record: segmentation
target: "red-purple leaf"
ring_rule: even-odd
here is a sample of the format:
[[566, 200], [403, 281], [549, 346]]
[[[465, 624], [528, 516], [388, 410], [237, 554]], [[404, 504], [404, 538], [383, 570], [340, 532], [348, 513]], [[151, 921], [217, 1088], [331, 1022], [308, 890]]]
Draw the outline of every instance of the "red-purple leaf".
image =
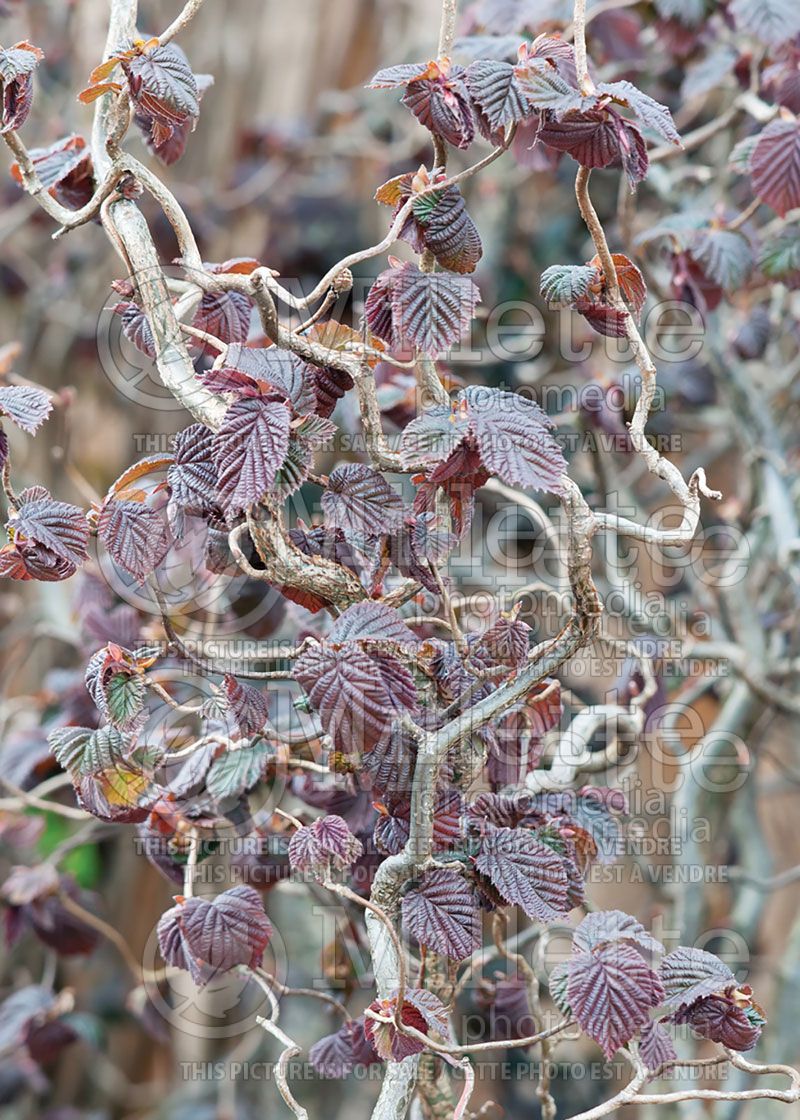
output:
[[416, 746], [412, 737], [400, 724], [396, 724], [389, 735], [373, 748], [363, 760], [363, 772], [369, 777], [371, 791], [380, 798], [393, 797], [407, 798], [411, 794], [416, 756]]
[[729, 967], [716, 956], [703, 950], [689, 947], [679, 947], [663, 959], [659, 968], [666, 995], [666, 1002], [678, 1011], [707, 996], [719, 993], [729, 986], [735, 984], [735, 978]]
[[407, 261], [381, 273], [371, 288], [366, 301], [365, 310], [370, 329], [394, 347], [412, 345], [435, 357], [459, 341], [472, 320], [479, 295], [476, 285], [469, 278], [440, 273], [424, 273]]
[[584, 112], [572, 111], [559, 120], [552, 119], [544, 122], [537, 136], [545, 144], [559, 151], [568, 152], [576, 161], [589, 168], [605, 168], [619, 156], [616, 130], [610, 116], [602, 110], [594, 109]]
[[544, 122], [538, 133], [538, 139], [551, 148], [569, 153], [578, 163], [587, 168], [603, 168], [617, 162], [622, 164], [632, 185], [642, 180], [647, 173], [648, 161], [646, 146], [637, 127], [613, 112], [601, 109], [591, 109], [585, 112], [569, 111], [559, 120], [552, 119]]
[[[406, 989], [399, 1011], [399, 1019], [404, 1025], [427, 1035], [433, 1033], [441, 1036], [446, 1042], [451, 1040], [448, 1012], [446, 1008], [434, 993], [426, 989]], [[425, 1043], [400, 1033], [392, 1023], [383, 1023], [367, 1017], [365, 1028], [366, 1038], [371, 1041], [382, 1060], [400, 1061], [409, 1056], [425, 1049]], [[396, 993], [388, 998], [375, 1000], [368, 1009], [387, 1018], [394, 1019], [398, 1012], [398, 995]]]
[[417, 581], [434, 594], [439, 594], [439, 586], [431, 570], [430, 564], [437, 564], [452, 551], [457, 541], [454, 535], [439, 528], [434, 514], [420, 514], [413, 523], [404, 525], [400, 532], [394, 534], [389, 538], [387, 548], [388, 558], [402, 574]]
[[291, 418], [288, 410], [283, 403], [259, 397], [238, 400], [228, 409], [223, 422], [214, 439], [216, 461], [219, 474], [219, 492], [221, 500], [229, 516], [248, 509], [265, 497], [285, 459], [288, 450]]
[[[254, 391], [264, 391], [268, 388], [276, 393], [284, 396], [298, 416], [308, 416], [316, 412], [315, 370], [296, 355], [278, 347], [256, 348], [233, 343], [215, 364], [215, 370], [223, 374], [232, 370], [248, 379]], [[225, 381], [219, 380], [219, 388], [225, 391]], [[231, 383], [230, 390], [237, 391], [237, 384]]]
[[269, 714], [269, 700], [267, 692], [242, 683], [231, 675], [225, 675], [224, 686], [230, 710], [241, 734], [246, 737], [254, 736], [263, 730]]
[[141, 111], [163, 127], [165, 138], [171, 135], [174, 128], [190, 118], [195, 119], [199, 114], [199, 92], [196, 80], [185, 54], [176, 44], [156, 45], [122, 63], [127, 76], [132, 96]]
[[590, 952], [580, 952], [571, 958], [568, 965], [567, 998], [570, 1006], [582, 1029], [599, 1044], [608, 1059], [631, 1039], [639, 1028], [649, 1022], [649, 1010], [661, 1002], [663, 990], [657, 976], [647, 965], [636, 949], [626, 943], [611, 943]]
[[562, 858], [528, 831], [508, 828], [492, 828], [483, 839], [475, 868], [488, 878], [503, 899], [510, 904], [519, 905], [530, 918], [550, 923], [564, 917], [569, 908], [568, 897], [568, 879]]
[[[88, 202], [93, 192], [91, 154], [82, 136], [71, 135], [58, 140], [48, 147], [30, 149], [29, 155], [40, 181], [53, 197], [68, 207], [78, 208]], [[22, 174], [18, 164], [14, 163], [11, 168], [12, 177], [22, 186]]]
[[757, 196], [769, 205], [782, 217], [800, 205], [800, 121], [779, 119], [770, 123], [761, 133], [750, 160], [750, 171], [753, 188]]
[[314, 384], [317, 403], [317, 412], [322, 417], [329, 417], [333, 412], [339, 400], [354, 386], [354, 382], [350, 374], [345, 371], [325, 367], [323, 368], [313, 368]]
[[508, 62], [480, 59], [469, 64], [465, 74], [465, 82], [476, 111], [482, 133], [488, 138], [511, 123], [517, 123], [530, 114], [530, 107], [512, 65]]
[[616, 942], [629, 942], [646, 951], [664, 953], [664, 946], [649, 934], [641, 924], [632, 916], [620, 910], [595, 911], [586, 916], [574, 931], [573, 945], [575, 949], [590, 952], [603, 945]]
[[[134, 121], [143, 134], [146, 145], [166, 166], [171, 166], [183, 156], [190, 135], [196, 123], [196, 117], [188, 115], [181, 121], [173, 123], [171, 133], [148, 113], [139, 107], [135, 115]], [[214, 81], [212, 75], [198, 74], [195, 77], [198, 94], [198, 100], [201, 101], [204, 94]]]
[[214, 444], [212, 432], [202, 424], [193, 424], [177, 434], [172, 442], [174, 462], [167, 470], [167, 482], [170, 489], [169, 511], [171, 524], [175, 525], [184, 512], [202, 516], [217, 504], [217, 472], [213, 454]]
[[444, 869], [435, 869], [426, 873], [414, 888], [406, 893], [402, 902], [402, 918], [405, 929], [429, 950], [456, 961], [464, 960], [480, 946], [481, 936], [480, 912], [474, 888], [458, 873]]
[[442, 75], [432, 79], [423, 79], [409, 83], [402, 101], [425, 127], [434, 134], [441, 137], [454, 147], [466, 150], [473, 141], [475, 130], [475, 123], [466, 86], [460, 76], [463, 72], [460, 67], [453, 67], [448, 78]]
[[522, 664], [527, 656], [531, 627], [522, 620], [500, 615], [491, 626], [480, 636], [478, 648], [487, 658], [496, 664], [516, 667]]
[[272, 926], [264, 912], [260, 896], [252, 887], [240, 885], [224, 892], [211, 900], [177, 897], [177, 905], [163, 914], [158, 924], [158, 939], [162, 955], [167, 963], [188, 970], [198, 987], [204, 985], [217, 976], [239, 965], [255, 968], [261, 964], [263, 953], [272, 933]]
[[551, 433], [552, 423], [546, 413], [535, 403], [517, 394], [475, 386], [463, 391], [462, 398], [467, 408], [471, 429], [476, 438], [484, 466], [510, 485], [560, 492], [566, 465], [562, 452]]
[[336, 620], [329, 634], [329, 641], [334, 644], [350, 642], [390, 642], [403, 646], [417, 646], [417, 640], [396, 609], [387, 605], [371, 601], [365, 601], [348, 607]]
[[160, 563], [169, 547], [169, 543], [163, 519], [159, 513], [142, 502], [131, 500], [120, 500], [112, 497], [105, 500], [98, 519], [98, 535], [114, 560], [138, 582], [142, 582]]
[[748, 1010], [753, 1014], [752, 1004], [747, 1008], [738, 1005], [733, 998], [726, 995], [710, 995], [677, 1012], [673, 1020], [679, 1024], [687, 1024], [700, 1036], [737, 1051], [748, 1051], [757, 1044], [765, 1020], [757, 1010], [752, 1019], [748, 1014]]
[[122, 318], [122, 331], [138, 350], [153, 360], [158, 356], [151, 326], [147, 317], [137, 304], [128, 301], [116, 303], [111, 310]]
[[[225, 343], [241, 343], [245, 341], [249, 332], [250, 320], [253, 303], [249, 296], [243, 293], [231, 291], [229, 292], [208, 292], [204, 294], [192, 320], [192, 325]], [[213, 354], [217, 352], [214, 348], [208, 346], [207, 351]]]
[[583, 316], [590, 325], [600, 334], [607, 337], [625, 337], [627, 333], [628, 316], [626, 312], [603, 303], [586, 300], [578, 300], [574, 305], [574, 309]]
[[294, 676], [307, 693], [325, 728], [332, 738], [336, 749], [349, 754], [370, 751], [389, 731], [393, 720], [404, 711], [403, 698], [413, 691], [413, 679], [407, 669], [398, 662], [394, 662], [396, 674], [403, 677], [403, 694], [399, 697], [387, 685], [387, 676], [377, 661], [354, 642], [339, 649], [320, 646], [311, 647], [295, 663]]
[[309, 1048], [309, 1060], [318, 1074], [323, 1077], [341, 1079], [347, 1077], [356, 1067], [366, 1067], [380, 1060], [374, 1047], [365, 1034], [366, 1019], [362, 1016], [356, 1019], [347, 1020], [335, 1033], [325, 1036]]
[[9, 417], [18, 427], [27, 433], [33, 435], [52, 411], [52, 403], [50, 397], [42, 390], [32, 386], [0, 386], [0, 415]]
[[87, 557], [88, 528], [84, 512], [77, 506], [54, 500], [43, 486], [30, 487], [20, 493], [16, 511], [12, 512], [6, 526], [8, 532], [18, 550], [27, 542], [38, 546], [74, 567], [79, 566]]
[[363, 464], [349, 463], [335, 468], [330, 474], [328, 484], [322, 498], [322, 506], [327, 526], [362, 539], [379, 535], [400, 527], [404, 519], [405, 511], [402, 499], [378, 472]]
[[[459, 846], [463, 839], [462, 829], [463, 799], [457, 790], [446, 786], [438, 790], [433, 808], [433, 847], [435, 852], [444, 852]], [[411, 801], [407, 798], [390, 799], [388, 807], [382, 806], [380, 815], [375, 825], [374, 836], [377, 848], [388, 854], [397, 854], [408, 841], [410, 832]]]
[[33, 72], [44, 57], [43, 51], [26, 41], [22, 41], [7, 49], [0, 49], [0, 97], [2, 97], [2, 117], [0, 121], [0, 134], [18, 129], [23, 125], [29, 114], [33, 97]]
[[318, 818], [313, 824], [298, 829], [292, 836], [288, 851], [290, 861], [294, 870], [310, 873], [323, 880], [333, 870], [340, 871], [352, 865], [363, 854], [363, 845], [353, 834], [342, 817], [333, 814]]
[[655, 1070], [668, 1063], [677, 1061], [677, 1054], [671, 1037], [662, 1025], [657, 1022], [651, 1022], [642, 1027], [639, 1048], [639, 1054], [645, 1065], [650, 1070]]

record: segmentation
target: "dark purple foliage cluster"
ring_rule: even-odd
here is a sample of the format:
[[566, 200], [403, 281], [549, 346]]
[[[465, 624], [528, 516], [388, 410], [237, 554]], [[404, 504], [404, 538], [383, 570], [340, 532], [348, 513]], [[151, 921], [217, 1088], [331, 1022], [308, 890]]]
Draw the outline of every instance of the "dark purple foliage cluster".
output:
[[[201, 986], [232, 970], [258, 970], [273, 933], [263, 895], [288, 877], [344, 889], [365, 900], [377, 867], [407, 851], [421, 813], [431, 820], [430, 858], [402, 885], [392, 919], [421, 961], [468, 962], [484, 943], [485, 922], [517, 910], [532, 923], [573, 925], [571, 952], [549, 977], [552, 1000], [609, 1058], [634, 1039], [649, 1071], [677, 1060], [671, 1039], [680, 1027], [739, 1052], [755, 1047], [765, 1020], [749, 989], [715, 955], [685, 946], [668, 953], [633, 917], [617, 910], [582, 912], [590, 868], [614, 858], [628, 812], [621, 792], [600, 787], [535, 794], [529, 782], [562, 718], [561, 685], [548, 677], [470, 732], [467, 716], [525, 669], [532, 644], [531, 626], [499, 606], [478, 633], [432, 637], [403, 607], [421, 589], [444, 598], [443, 566], [472, 524], [476, 494], [491, 478], [524, 491], [565, 495], [568, 464], [548, 413], [522, 394], [481, 385], [464, 386], [404, 424], [393, 459], [409, 480], [355, 455], [320, 476], [315, 460], [338, 431], [336, 406], [358, 395], [341, 355], [359, 354], [370, 377], [379, 358], [408, 354], [432, 366], [469, 331], [481, 296], [472, 277], [485, 251], [460, 189], [443, 167], [423, 166], [390, 179], [375, 194], [418, 262], [390, 259], [367, 293], [362, 321], [350, 328], [330, 321], [310, 325], [294, 351], [252, 331], [254, 300], [241, 290], [207, 287], [192, 314], [190, 343], [199, 385], [225, 402], [217, 428], [194, 421], [175, 435], [170, 450], [133, 463], [88, 511], [59, 499], [40, 486], [10, 491], [0, 574], [17, 581], [62, 581], [84, 569], [87, 587], [96, 576], [87, 560], [95, 542], [131, 586], [148, 586], [181, 549], [190, 549], [199, 582], [242, 565], [307, 614], [287, 673], [329, 772], [319, 776], [305, 753], [287, 751], [259, 675], [200, 666], [208, 692], [195, 707], [160, 686], [157, 669], [199, 664], [164, 616], [164, 635], [97, 586], [87, 597], [85, 691], [64, 689], [60, 712], [40, 729], [41, 766], [67, 774], [79, 806], [102, 822], [135, 825], [147, 859], [172, 883], [191, 882], [192, 868], [212, 856], [218, 833], [230, 828], [249, 843], [240, 862], [253, 876], [212, 898], [179, 893], [157, 926], [161, 956]], [[370, 89], [402, 91], [402, 103], [431, 135], [437, 152], [487, 142], [508, 148], [521, 135], [549, 168], [565, 153], [584, 169], [621, 168], [632, 189], [649, 174], [649, 144], [681, 145], [670, 109], [626, 79], [579, 84], [573, 47], [555, 34], [527, 37], [515, 53], [488, 51], [463, 66], [448, 58], [390, 66], [374, 75]], [[763, 46], [759, 90], [777, 112], [732, 153], [733, 166], [751, 183], [752, 195], [781, 217], [800, 206], [800, 107], [796, 14], [793, 6], [733, 0], [725, 16]], [[673, 291], [708, 313], [753, 275], [800, 283], [800, 237], [789, 228], [757, 244], [726, 216], [690, 213], [660, 222], [638, 244], [659, 244], [668, 259]], [[123, 92], [149, 148], [167, 165], [181, 158], [211, 80], [194, 74], [181, 48], [153, 40], [124, 46], [94, 72], [81, 100]], [[347, 1077], [354, 1069], [453, 1042], [448, 1010], [435, 993], [408, 983], [314, 1044], [310, 1059], [323, 1077]], [[611, 259], [552, 265], [541, 276], [541, 294], [549, 305], [572, 308], [601, 336], [623, 337], [649, 296], [641, 270], [626, 254]], [[59, 954], [90, 954], [99, 936], [69, 905], [92, 908], [72, 878], [47, 865], [15, 869], [1, 889], [10, 941], [27, 929]], [[64, 206], [79, 206], [93, 194], [93, 168], [85, 140], [70, 135], [30, 154], [43, 188]], [[40, 51], [24, 42], [0, 52], [3, 131], [17, 130], [28, 116]], [[0, 1045], [36, 1047], [61, 1008], [34, 985], [5, 1000]], [[52, 411], [48, 393], [29, 385], [0, 386], [0, 416], [32, 436]], [[126, 339], [150, 358], [158, 357], [156, 334], [133, 282], [120, 280], [114, 310]], [[435, 768], [430, 804], [418, 800], [425, 743], [461, 716], [467, 728]], [[661, 3], [659, 28], [699, 36], [706, 6]], [[288, 775], [300, 818], [256, 811], [256, 795]], [[506, 1001], [522, 1023], [518, 977], [486, 978], [484, 1001], [492, 1014]], [[288, 499], [306, 485], [321, 490], [315, 523], [285, 525]], [[171, 739], [154, 726], [164, 705], [196, 716], [196, 726]], [[248, 277], [261, 266], [255, 259], [205, 264], [210, 278]], [[483, 28], [503, 38], [503, 4], [484, 4]], [[262, 538], [276, 526], [286, 554], [274, 568]], [[403, 581], [413, 583], [412, 595], [383, 598]], [[0, 466], [8, 468], [8, 440], [0, 430]], [[518, 22], [534, 33], [543, 21], [527, 15]], [[305, 583], [293, 578], [293, 564], [312, 574]]]

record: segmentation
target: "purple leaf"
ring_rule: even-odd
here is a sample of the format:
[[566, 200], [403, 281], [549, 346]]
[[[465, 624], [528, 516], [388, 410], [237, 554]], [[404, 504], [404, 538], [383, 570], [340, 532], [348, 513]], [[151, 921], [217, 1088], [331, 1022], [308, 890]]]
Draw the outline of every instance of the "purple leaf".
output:
[[[205, 292], [191, 322], [194, 327], [207, 333], [225, 343], [240, 343], [247, 339], [253, 302], [245, 293], [231, 292]], [[208, 348], [208, 353], [216, 353], [215, 348]]]
[[323, 1077], [340, 1079], [345, 1078], [357, 1067], [364, 1067], [380, 1061], [372, 1043], [367, 1039], [365, 1031], [365, 1020], [362, 1016], [356, 1019], [348, 1020], [334, 1033], [324, 1037], [309, 1048], [309, 1060], [318, 1074]]
[[635, 948], [624, 943], [614, 943], [603, 946], [592, 952], [580, 952], [571, 958], [568, 965], [567, 997], [571, 1008], [582, 1029], [599, 1044], [608, 1059], [631, 1039], [639, 1028], [649, 1022], [649, 1010], [661, 1002], [663, 990], [656, 974], [649, 968]]
[[627, 334], [628, 317], [625, 311], [605, 304], [588, 300], [577, 300], [574, 305], [574, 309], [583, 316], [592, 328], [605, 337], [624, 338]]
[[199, 91], [197, 82], [185, 54], [177, 45], [171, 43], [166, 45], [157, 45], [123, 63], [123, 68], [128, 78], [131, 94], [139, 109], [162, 127], [165, 138], [171, 135], [173, 130], [189, 118], [197, 118], [199, 114]]
[[163, 520], [159, 513], [142, 502], [116, 499], [112, 496], [104, 502], [98, 520], [98, 535], [114, 560], [138, 582], [142, 582], [161, 562], [169, 546], [169, 542]]
[[480, 58], [469, 65], [465, 74], [465, 83], [477, 111], [478, 121], [484, 135], [489, 137], [512, 123], [517, 123], [530, 114], [530, 108], [511, 63]]
[[339, 401], [354, 385], [352, 377], [348, 372], [327, 367], [319, 368], [313, 369], [314, 383], [318, 414], [322, 417], [330, 417]]
[[479, 296], [478, 289], [469, 278], [441, 273], [422, 273], [413, 263], [398, 264], [379, 275], [367, 296], [365, 311], [370, 330], [396, 348], [412, 345], [434, 357], [458, 342], [471, 322]]
[[517, 394], [475, 386], [463, 391], [461, 398], [466, 406], [471, 428], [477, 441], [482, 462], [487, 469], [512, 486], [560, 492], [566, 464], [560, 448], [551, 433], [552, 423], [546, 413], [535, 403]]
[[416, 755], [416, 746], [412, 737], [400, 724], [396, 724], [389, 735], [374, 747], [363, 759], [363, 771], [369, 778], [372, 792], [380, 798], [395, 797], [407, 798], [411, 793]]
[[[220, 377], [231, 371], [246, 379], [253, 391], [264, 391], [268, 388], [285, 397], [298, 417], [310, 415], [317, 411], [317, 403], [315, 381], [315, 370], [295, 354], [277, 347], [256, 348], [232, 344], [216, 363], [214, 369]], [[224, 389], [224, 381], [220, 380], [219, 387]]]
[[392, 721], [405, 710], [403, 698], [414, 691], [413, 679], [406, 668], [395, 661], [395, 676], [403, 686], [400, 696], [390, 689], [390, 680], [384, 660], [383, 666], [356, 644], [350, 644], [340, 649], [318, 646], [310, 648], [295, 662], [294, 677], [306, 691], [313, 706], [318, 712], [324, 728], [332, 737], [336, 749], [347, 753], [368, 752], [390, 731]]
[[760, 134], [750, 160], [750, 173], [754, 192], [782, 217], [800, 205], [800, 121], [779, 119], [769, 124]]
[[17, 550], [27, 544], [35, 545], [63, 561], [74, 569], [85, 561], [89, 533], [84, 511], [74, 505], [54, 500], [44, 487], [37, 486], [26, 489], [19, 494], [17, 510], [11, 513], [6, 528]]
[[347, 608], [336, 620], [329, 634], [329, 641], [335, 644], [351, 642], [391, 642], [398, 645], [416, 647], [419, 642], [395, 608], [373, 601], [363, 601]]
[[239, 682], [234, 676], [227, 674], [224, 679], [224, 686], [230, 710], [242, 735], [246, 737], [252, 736], [262, 731], [267, 720], [269, 712], [269, 698], [267, 692]]
[[140, 352], [153, 360], [157, 359], [157, 351], [151, 326], [147, 317], [135, 302], [118, 302], [111, 310], [122, 318], [122, 330], [124, 334]]
[[531, 627], [520, 619], [507, 617], [500, 615], [491, 626], [479, 637], [478, 648], [480, 654], [497, 665], [506, 665], [510, 668], [517, 667], [524, 663], [527, 657]]
[[32, 436], [52, 411], [52, 403], [50, 398], [44, 391], [33, 386], [0, 386], [0, 415], [7, 416], [21, 429]]
[[24, 40], [9, 48], [0, 50], [0, 95], [2, 99], [2, 118], [0, 122], [0, 134], [19, 129], [23, 125], [29, 114], [33, 98], [33, 72], [44, 57], [43, 51]]
[[634, 917], [620, 910], [595, 911], [586, 916], [575, 930], [573, 944], [575, 949], [590, 952], [603, 945], [618, 942], [629, 942], [646, 951], [660, 954], [664, 952], [664, 946], [649, 934]]
[[363, 853], [363, 845], [352, 833], [343, 818], [337, 815], [331, 814], [319, 818], [312, 824], [298, 829], [292, 836], [288, 851], [292, 869], [302, 872], [306, 871], [323, 880], [333, 870], [340, 871], [352, 865]]
[[327, 527], [339, 529], [358, 538], [376, 536], [400, 527], [403, 522], [405, 511], [402, 499], [378, 472], [363, 464], [349, 463], [335, 468], [330, 474], [327, 488], [322, 496], [322, 505]]
[[205, 985], [220, 973], [226, 972], [240, 964], [254, 969], [261, 964], [263, 953], [272, 933], [272, 926], [264, 912], [260, 896], [252, 887], [240, 885], [226, 891], [210, 900], [177, 896], [177, 905], [163, 914], [158, 924], [158, 939], [162, 955], [167, 963], [188, 970], [198, 987]]
[[508, 828], [492, 828], [483, 839], [475, 865], [478, 872], [486, 876], [506, 903], [520, 906], [528, 917], [546, 922], [560, 920], [568, 911], [568, 878], [562, 858], [528, 831]]
[[641, 1030], [639, 1053], [646, 1067], [650, 1070], [655, 1070], [668, 1063], [677, 1061], [677, 1054], [671, 1036], [659, 1022], [649, 1022]]
[[192, 424], [174, 437], [173, 444], [174, 463], [167, 470], [167, 481], [170, 491], [169, 511], [171, 524], [177, 520], [176, 514], [190, 513], [201, 515], [210, 511], [216, 505], [217, 489], [217, 472], [213, 456], [213, 433], [202, 424]]
[[[463, 813], [463, 800], [459, 792], [450, 786], [438, 789], [433, 809], [433, 847], [435, 852], [449, 851], [463, 843], [462, 819]], [[375, 825], [374, 837], [379, 850], [391, 855], [399, 852], [408, 840], [410, 829], [411, 803], [407, 797], [399, 800], [389, 799], [389, 807], [380, 806], [380, 815]]]
[[567, 113], [559, 120], [549, 120], [544, 123], [537, 134], [539, 140], [551, 148], [568, 153], [581, 165], [588, 168], [602, 168], [621, 162], [632, 185], [642, 180], [646, 175], [648, 168], [646, 145], [637, 127], [613, 112], [600, 109], [591, 109], [585, 112], [572, 111]]
[[215, 455], [219, 476], [219, 494], [228, 515], [232, 516], [255, 505], [265, 497], [285, 459], [288, 450], [291, 418], [288, 409], [281, 402], [255, 397], [237, 401], [228, 409], [222, 424], [214, 438]]
[[735, 978], [729, 967], [716, 956], [703, 950], [689, 947], [679, 947], [661, 961], [660, 974], [666, 994], [666, 1002], [678, 1011], [704, 997], [722, 992], [725, 988], [735, 984]]
[[748, 1013], [753, 1014], [752, 1003], [748, 1009], [739, 1005], [727, 995], [710, 995], [677, 1012], [674, 1017], [676, 1024], [688, 1024], [698, 1035], [737, 1051], [747, 1051], [753, 1048], [758, 1041], [765, 1021], [757, 1010], [752, 1020]]
[[423, 125], [436, 135], [441, 137], [453, 146], [462, 149], [468, 148], [474, 138], [475, 123], [466, 86], [459, 76], [463, 73], [460, 67], [453, 67], [449, 77], [442, 75], [432, 79], [427, 78], [410, 82], [402, 101]]
[[425, 874], [415, 888], [407, 892], [402, 901], [402, 918], [405, 930], [431, 951], [456, 961], [464, 960], [481, 945], [480, 913], [474, 889], [461, 874], [443, 869], [433, 869]]

